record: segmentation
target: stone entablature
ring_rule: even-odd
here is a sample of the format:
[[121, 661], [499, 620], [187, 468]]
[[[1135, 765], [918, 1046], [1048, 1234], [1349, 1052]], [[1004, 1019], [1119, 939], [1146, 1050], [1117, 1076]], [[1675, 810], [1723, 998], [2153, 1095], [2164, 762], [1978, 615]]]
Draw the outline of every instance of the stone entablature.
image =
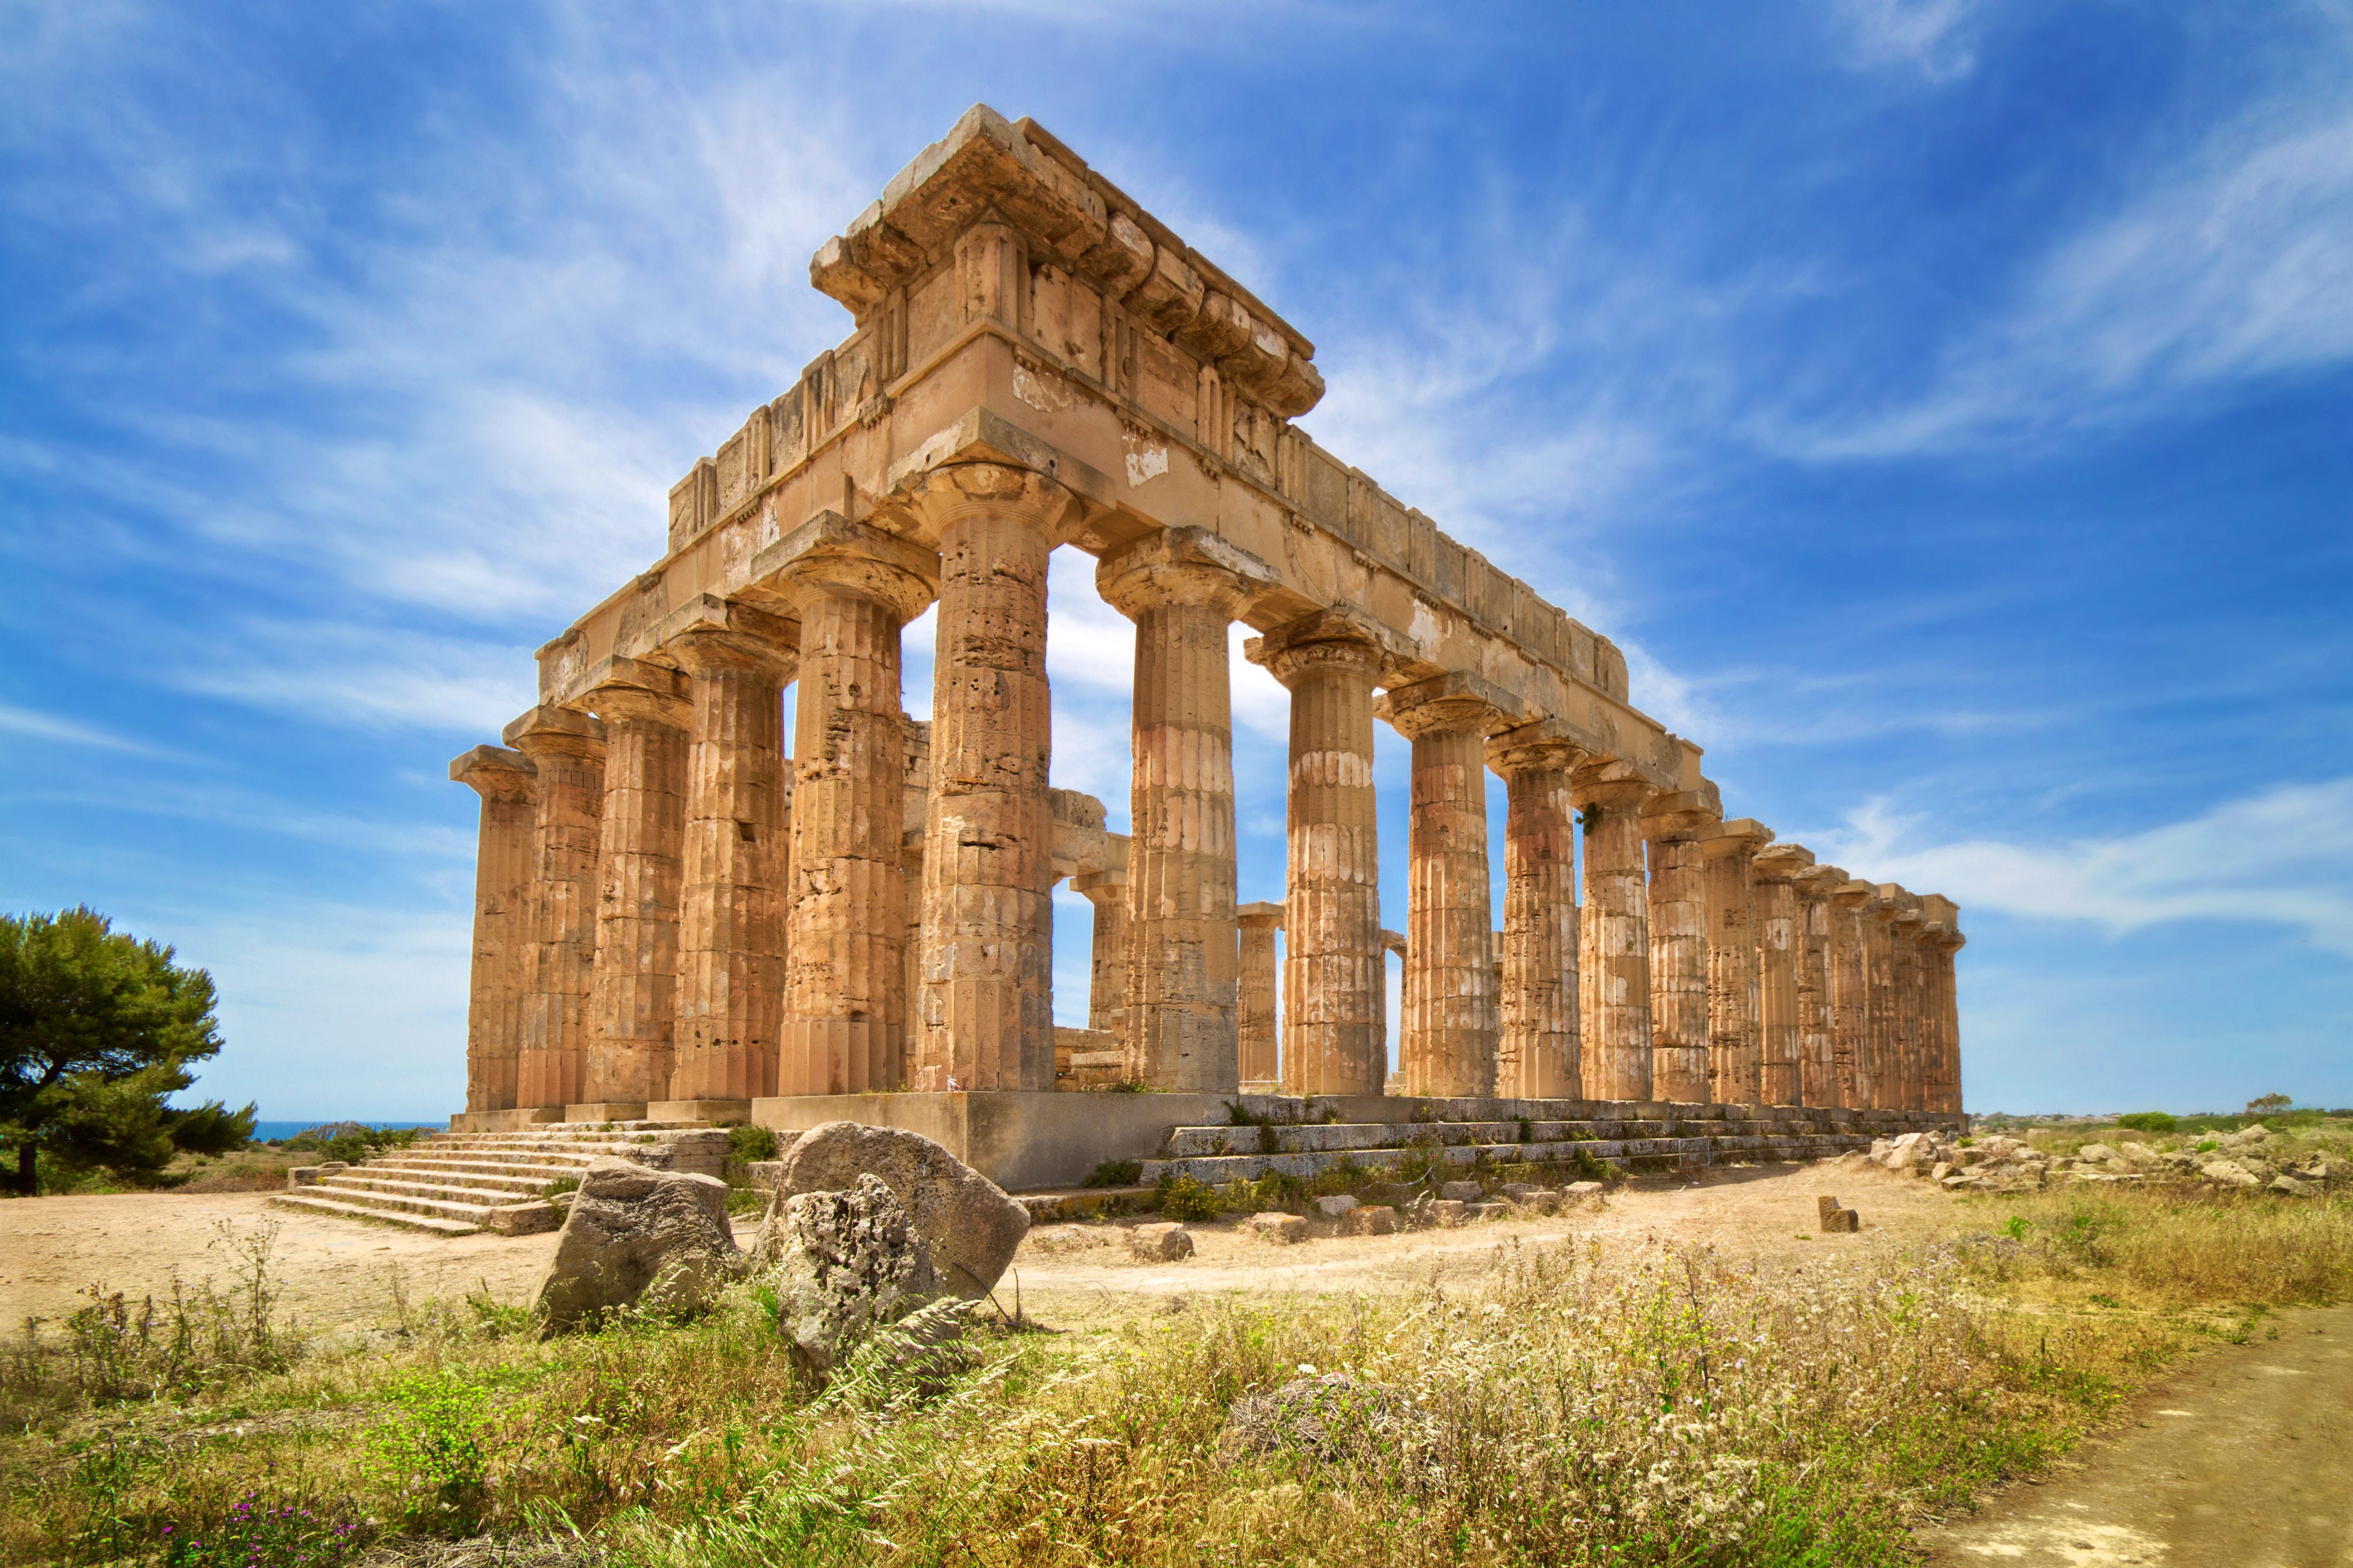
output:
[[[484, 796], [468, 1102], [474, 1111], [739, 1120], [760, 1100], [1102, 1087], [1114, 1044], [1125, 1082], [1208, 1095], [1278, 1083], [1290, 1094], [1558, 1097], [1958, 1111], [1957, 907], [1851, 878], [1746, 818], [1728, 822], [1699, 749], [1632, 708], [1618, 649], [1316, 447], [1290, 423], [1322, 395], [1311, 342], [1034, 124], [976, 108], [812, 261], [812, 282], [851, 310], [857, 329], [672, 489], [667, 553], [539, 653], [541, 704], [451, 770]], [[1107, 835], [1101, 802], [1050, 787], [1046, 563], [1065, 544], [1097, 558], [1097, 592], [1136, 623], [1130, 837]], [[1237, 907], [1228, 627], [1233, 620], [1292, 699], [1285, 901]], [[1407, 940], [1381, 925], [1372, 737], [1377, 718], [1413, 742]], [[1093, 910], [1089, 1040], [1058, 1042], [1051, 1020], [1052, 885], [1067, 878]], [[902, 627], [937, 605], [933, 721], [908, 720], [899, 698]], [[1504, 928], [1492, 930], [1487, 773], [1507, 780]], [[1386, 952], [1404, 958], [1400, 1075], [1387, 1075]], [[798, 683], [796, 737], [780, 732], [781, 692]]]

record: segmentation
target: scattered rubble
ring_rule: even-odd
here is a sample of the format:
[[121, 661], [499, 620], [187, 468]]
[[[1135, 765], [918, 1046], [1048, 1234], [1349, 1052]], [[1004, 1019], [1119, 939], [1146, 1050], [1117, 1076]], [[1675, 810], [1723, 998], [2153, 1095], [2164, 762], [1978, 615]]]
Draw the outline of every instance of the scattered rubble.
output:
[[[2080, 1183], [2200, 1182], [2219, 1189], [2265, 1190], [2285, 1196], [2315, 1195], [2353, 1173], [2342, 1156], [2317, 1150], [2302, 1151], [2259, 1122], [2228, 1135], [2192, 1136], [2168, 1149], [2137, 1138], [2084, 1144], [2073, 1156], [2049, 1153], [2004, 1133], [1961, 1140], [1941, 1131], [1921, 1131], [1876, 1141], [1862, 1161], [1886, 1169], [1927, 1177], [1949, 1191], [2021, 1192], [2042, 1188], [2056, 1178]], [[1829, 1164], [1849, 1163], [1858, 1157], [1845, 1154]]]

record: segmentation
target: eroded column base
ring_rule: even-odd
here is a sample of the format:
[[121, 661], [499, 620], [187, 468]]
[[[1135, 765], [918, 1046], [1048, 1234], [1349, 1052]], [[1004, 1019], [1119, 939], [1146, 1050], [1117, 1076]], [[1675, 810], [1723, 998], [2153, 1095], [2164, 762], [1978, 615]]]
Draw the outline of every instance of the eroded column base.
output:
[[646, 1120], [662, 1122], [701, 1121], [714, 1125], [739, 1124], [750, 1121], [753, 1101], [747, 1099], [691, 1099], [650, 1102], [646, 1109]]

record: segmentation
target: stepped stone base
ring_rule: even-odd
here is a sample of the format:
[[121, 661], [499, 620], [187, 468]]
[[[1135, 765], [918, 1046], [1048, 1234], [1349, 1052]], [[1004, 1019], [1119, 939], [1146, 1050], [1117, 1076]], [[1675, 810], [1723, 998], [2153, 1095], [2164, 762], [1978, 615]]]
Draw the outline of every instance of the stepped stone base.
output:
[[451, 1133], [470, 1133], [508, 1131], [541, 1125], [563, 1122], [565, 1119], [565, 1108], [557, 1106], [489, 1111], [454, 1113], [448, 1121]]
[[459, 1130], [427, 1138], [348, 1167], [308, 1169], [271, 1201], [280, 1206], [343, 1217], [375, 1220], [455, 1237], [486, 1229], [514, 1236], [554, 1228], [560, 1217], [547, 1198], [557, 1183], [580, 1179], [596, 1157], [619, 1157], [660, 1169], [721, 1176], [729, 1150], [726, 1132], [700, 1124], [630, 1120], [584, 1124], [542, 1121], [491, 1130]]
[[[649, 1108], [648, 1102], [593, 1102], [568, 1105], [564, 1108], [563, 1121], [568, 1123], [596, 1123], [642, 1121], [648, 1119]], [[697, 1118], [665, 1118], [665, 1120], [701, 1120]]]
[[[1424, 1141], [1444, 1148], [1448, 1162], [1470, 1165], [1483, 1148], [1491, 1160], [1575, 1161], [1577, 1151], [1624, 1169], [1656, 1169], [1735, 1159], [1803, 1159], [1869, 1146], [1873, 1138], [1926, 1126], [1966, 1126], [1963, 1117], [1924, 1112], [1487, 1098], [1319, 1097], [1239, 1094], [960, 1091], [764, 1098], [753, 1102], [751, 1121], [783, 1132], [839, 1120], [912, 1131], [932, 1139], [1010, 1192], [1073, 1187], [1106, 1161], [1142, 1160], [1145, 1184], [1170, 1173], [1217, 1181], [1250, 1178], [1278, 1168], [1304, 1177], [1349, 1157], [1362, 1166], [1395, 1166]], [[1274, 1126], [1231, 1125], [1234, 1110]]]
[[754, 1102], [748, 1100], [708, 1099], [651, 1102], [644, 1112], [649, 1120], [667, 1122], [696, 1122], [717, 1126], [742, 1124], [753, 1120], [751, 1113]]

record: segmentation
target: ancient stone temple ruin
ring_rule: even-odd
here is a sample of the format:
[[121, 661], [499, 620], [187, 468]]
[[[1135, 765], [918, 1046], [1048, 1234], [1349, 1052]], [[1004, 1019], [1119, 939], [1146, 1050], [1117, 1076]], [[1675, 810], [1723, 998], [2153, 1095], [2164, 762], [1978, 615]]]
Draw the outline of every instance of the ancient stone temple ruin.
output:
[[[1418, 1128], [1443, 1144], [1607, 1139], [1625, 1156], [1814, 1149], [1960, 1112], [1954, 903], [1852, 875], [1725, 810], [1699, 749], [1634, 707], [1620, 652], [1296, 429], [1323, 391], [1311, 342], [1039, 126], [976, 107], [812, 258], [811, 278], [856, 326], [672, 488], [665, 552], [540, 652], [539, 704], [451, 767], [482, 799], [465, 1131], [585, 1122], [807, 1124], [845, 1118], [924, 1131], [1010, 1187], [1071, 1183], [1106, 1159], [1160, 1160], [1235, 1175], [1330, 1148], [1382, 1149]], [[1107, 835], [1100, 802], [1050, 787], [1047, 564], [1057, 548], [1093, 556], [1099, 593], [1135, 624], [1131, 837]], [[1238, 908], [1228, 627], [1239, 619], [1258, 633], [1244, 647], [1291, 694], [1286, 898]], [[1401, 933], [1382, 927], [1372, 758], [1377, 722], [1411, 740], [1410, 877]], [[1050, 889], [1065, 877], [1094, 907], [1088, 1029], [1055, 1028]], [[901, 628], [938, 608], [931, 722], [902, 712]], [[1485, 773], [1507, 781], [1501, 931], [1494, 930]], [[1185, 1131], [1228, 1125], [1235, 1108], [1276, 1126], [1244, 1152]], [[1394, 950], [1405, 964], [1393, 1075], [1384, 966]]]

